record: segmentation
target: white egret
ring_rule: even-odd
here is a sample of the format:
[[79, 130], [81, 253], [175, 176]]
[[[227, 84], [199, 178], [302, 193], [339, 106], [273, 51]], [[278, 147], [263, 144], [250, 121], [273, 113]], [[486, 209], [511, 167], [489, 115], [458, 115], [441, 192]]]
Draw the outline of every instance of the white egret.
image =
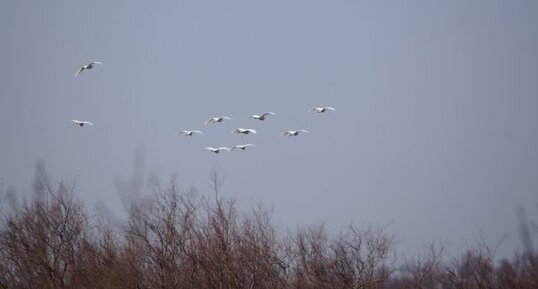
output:
[[309, 112], [323, 113], [330, 110], [331, 111], [335, 111], [335, 108], [328, 106], [324, 107], [315, 107], [310, 109]]
[[215, 117], [208, 119], [205, 123], [205, 125], [208, 125], [213, 123], [217, 123], [221, 122], [225, 120], [231, 120], [231, 118], [226, 116], [221, 116], [219, 117]]
[[195, 133], [199, 134], [203, 134], [204, 133], [198, 130], [182, 130], [175, 133], [178, 134], [176, 135], [183, 134], [187, 136], [191, 136]]
[[251, 144], [244, 144], [242, 145], [234, 145], [231, 149], [230, 151], [235, 149], [239, 149], [244, 150], [248, 147], [252, 147], [257, 145]]
[[88, 64], [82, 66], [76, 71], [75, 76], [76, 78], [82, 71], [92, 69], [96, 64], [101, 65], [105, 64], [104, 63], [96, 61], [97, 62], [92, 62]]
[[266, 112], [260, 115], [252, 115], [247, 118], [250, 118], [262, 121], [266, 119], [267, 116], [272, 115], [277, 115], [273, 112]]
[[230, 149], [226, 147], [213, 148], [211, 147], [207, 147], [203, 149], [208, 150], [216, 154], [220, 153], [218, 152], [225, 150], [223, 151], [228, 151], [229, 153]]
[[232, 134], [234, 133], [238, 133], [245, 134], [247, 135], [251, 133], [253, 134], [257, 134], [256, 130], [252, 129], [244, 128], [238, 128], [234, 130], [233, 129]]
[[289, 136], [296, 136], [300, 134], [298, 133], [309, 133], [309, 131], [302, 129], [298, 130], [290, 130], [285, 132], [280, 135], [285, 136], [285, 135]]
[[84, 125], [88, 125], [92, 126], [95, 125], [91, 122], [87, 121], [71, 120], [72, 122], [81, 127], [86, 126]]

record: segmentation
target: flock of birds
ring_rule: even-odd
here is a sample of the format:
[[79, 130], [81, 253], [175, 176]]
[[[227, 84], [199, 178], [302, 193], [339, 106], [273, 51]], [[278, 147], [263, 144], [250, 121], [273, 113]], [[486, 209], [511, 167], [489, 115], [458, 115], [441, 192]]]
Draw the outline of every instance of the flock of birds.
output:
[[[219, 148], [208, 147], [203, 148], [216, 154], [222, 151], [229, 152], [236, 149], [245, 150], [249, 147], [253, 147], [257, 145], [248, 143], [247, 144], [235, 145], [231, 148], [225, 147], [217, 147]], [[96, 61], [79, 67], [75, 73], [75, 77], [78, 77], [83, 71], [93, 69], [95, 65], [103, 65], [103, 62]], [[227, 120], [231, 120], [231, 118], [227, 116], [210, 117], [204, 124], [206, 126], [220, 123]], [[247, 118], [262, 121], [266, 120], [270, 116], [274, 116], [277, 114], [273, 112], [266, 112], [259, 115], [254, 114]], [[236, 128], [230, 133], [235, 134], [242, 134], [246, 135], [258, 133], [255, 129], [247, 128]], [[308, 110], [308, 112], [319, 113], [324, 113], [330, 111], [335, 111], [335, 108], [328, 106], [322, 107], [315, 107]], [[176, 132], [176, 135], [184, 135], [190, 137], [196, 134], [203, 134], [203, 132], [199, 130], [181, 130]], [[309, 133], [309, 131], [302, 129], [296, 130], [289, 130], [282, 133], [281, 136], [297, 136], [302, 133]], [[92, 122], [84, 120], [70, 120], [76, 125], [80, 127], [89, 126], [94, 126]]]

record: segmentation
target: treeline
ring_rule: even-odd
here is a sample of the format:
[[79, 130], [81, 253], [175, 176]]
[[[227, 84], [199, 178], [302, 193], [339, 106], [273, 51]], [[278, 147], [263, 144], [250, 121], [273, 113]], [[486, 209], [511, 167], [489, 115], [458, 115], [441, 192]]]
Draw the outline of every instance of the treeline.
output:
[[382, 229], [361, 229], [351, 226], [338, 236], [329, 237], [322, 225], [307, 227], [293, 232], [279, 233], [271, 223], [268, 211], [261, 206], [254, 208], [248, 213], [240, 213], [232, 200], [219, 197], [217, 179], [213, 180], [216, 194], [209, 197], [180, 191], [174, 181], [164, 187], [155, 186], [153, 199], [133, 200], [126, 204], [127, 218], [121, 225], [112, 224], [102, 215], [90, 216], [83, 205], [74, 198], [74, 185], [64, 183], [54, 184], [41, 172], [36, 176], [34, 197], [17, 205], [3, 206], [0, 227], [0, 288], [205, 288], [209, 289], [236, 288], [425, 288], [500, 288], [538, 288], [538, 253], [532, 249], [532, 240], [525, 253], [515, 255], [512, 260], [494, 261], [494, 249], [484, 245], [477, 246], [451, 262], [444, 262], [442, 247], [433, 245], [416, 258], [396, 267], [393, 238]]

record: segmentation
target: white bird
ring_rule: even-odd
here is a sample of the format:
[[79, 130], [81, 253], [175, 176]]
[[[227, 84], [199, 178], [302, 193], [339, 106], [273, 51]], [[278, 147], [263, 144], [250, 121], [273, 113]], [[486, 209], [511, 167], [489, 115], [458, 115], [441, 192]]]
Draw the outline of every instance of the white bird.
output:
[[234, 134], [232, 133], [238, 133], [245, 134], [247, 135], [251, 133], [253, 134], [257, 134], [256, 130], [252, 129], [244, 128], [237, 128], [230, 133]]
[[94, 65], [98, 64], [99, 65], [104, 65], [102, 64], [104, 63], [100, 62], [95, 61], [97, 62], [92, 62], [88, 64], [82, 66], [76, 71], [75, 76], [76, 77], [83, 71], [88, 69], [92, 69]]
[[335, 111], [335, 108], [328, 106], [324, 107], [315, 107], [310, 109], [309, 112], [323, 113], [329, 110], [331, 111]]
[[285, 132], [280, 135], [285, 136], [285, 135], [289, 136], [296, 136], [300, 134], [298, 133], [309, 133], [309, 131], [301, 129], [299, 130], [290, 130]]
[[175, 133], [178, 134], [176, 135], [183, 134], [187, 136], [191, 136], [195, 133], [202, 134], [204, 133], [198, 130], [182, 130]]
[[239, 149], [244, 150], [248, 147], [252, 147], [257, 145], [251, 144], [244, 144], [242, 145], [234, 145], [231, 149], [230, 151], [235, 149]]
[[86, 126], [84, 125], [88, 125], [92, 126], [95, 125], [91, 122], [87, 121], [71, 120], [72, 122], [81, 127]]
[[220, 117], [215, 117], [208, 119], [205, 123], [205, 125], [209, 125], [209, 124], [222, 122], [224, 120], [230, 120], [232, 119], [226, 116], [222, 116]]
[[216, 154], [217, 154], [221, 151], [224, 150], [229, 152], [230, 150], [229, 148], [225, 147], [214, 148], [210, 147], [206, 147], [205, 150], [208, 150]]
[[267, 116], [272, 115], [277, 115], [273, 112], [266, 112], [260, 115], [252, 115], [247, 118], [250, 118], [262, 121], [266, 119]]

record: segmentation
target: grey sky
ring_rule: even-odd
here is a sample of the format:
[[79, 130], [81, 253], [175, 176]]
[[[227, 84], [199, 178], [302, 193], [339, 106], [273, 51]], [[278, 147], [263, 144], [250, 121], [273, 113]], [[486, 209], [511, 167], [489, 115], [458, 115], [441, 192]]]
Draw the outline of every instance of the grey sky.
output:
[[[481, 233], [493, 244], [505, 233], [511, 234], [502, 249], [506, 255], [518, 246], [516, 207], [521, 204], [537, 219], [538, 192], [538, 1], [246, 1], [100, 1], [1, 1], [0, 10], [0, 179], [20, 192], [30, 191], [35, 161], [42, 159], [55, 179], [77, 177], [79, 196], [91, 205], [104, 200], [114, 211], [122, 208], [113, 180], [131, 178], [135, 151], [145, 151], [146, 172], [165, 178], [176, 173], [183, 187], [207, 190], [207, 175], [216, 168], [225, 176], [224, 194], [236, 197], [245, 207], [260, 201], [274, 208], [274, 222], [284, 228], [324, 221], [335, 231], [351, 222], [362, 226], [392, 223], [391, 228], [398, 237], [403, 252], [412, 251], [433, 240], [444, 240], [455, 252], [473, 244]], [[248, 142], [260, 145], [252, 150], [215, 155], [201, 148], [208, 146], [228, 146]], [[104, 61], [104, 65], [73, 78], [76, 68], [91, 61]], [[206, 128], [202, 126], [207, 117], [229, 115], [232, 121]], [[278, 115], [262, 123], [245, 119], [249, 114], [274, 111]], [[282, 131], [297, 128], [310, 130], [312, 134], [291, 138], [278, 137]], [[235, 127], [251, 127], [260, 131], [258, 136], [229, 135]], [[337, 111], [319, 115], [306, 113], [308, 108], [322, 105], [333, 105]], [[206, 134], [189, 138], [174, 135], [179, 129], [202, 129]], [[67, 122], [72, 119], [92, 120], [96, 126], [80, 129]]]

